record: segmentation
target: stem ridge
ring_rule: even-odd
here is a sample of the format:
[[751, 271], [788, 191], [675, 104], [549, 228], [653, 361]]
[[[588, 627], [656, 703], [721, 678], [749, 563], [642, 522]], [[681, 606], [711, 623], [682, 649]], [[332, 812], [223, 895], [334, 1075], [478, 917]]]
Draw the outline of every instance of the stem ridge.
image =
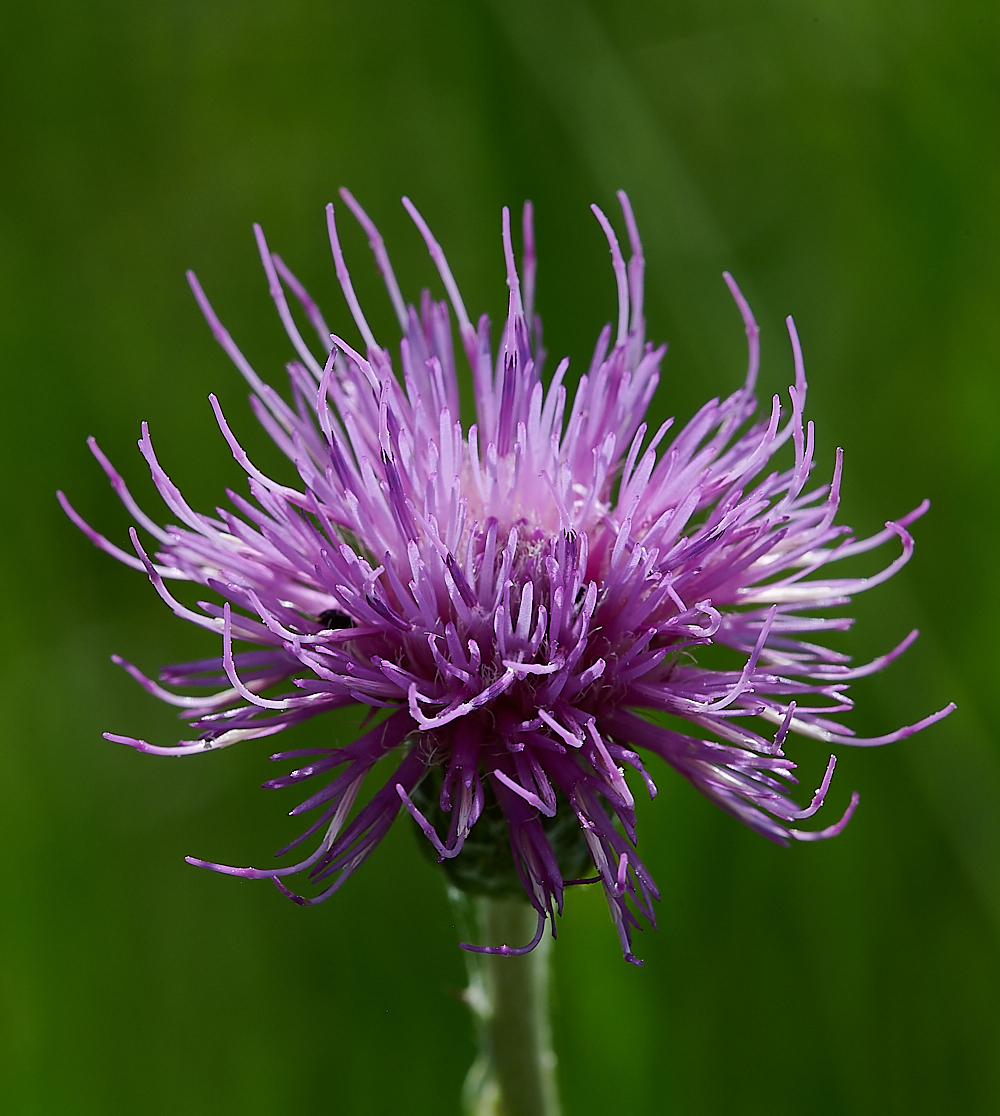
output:
[[[463, 997], [475, 1020], [478, 1053], [463, 1086], [462, 1099], [464, 1116], [561, 1116], [556, 1077], [556, 1057], [552, 1047], [550, 1016], [549, 975], [550, 938], [545, 934], [530, 953], [466, 952], [469, 983]], [[537, 912], [521, 897], [470, 896], [449, 885], [448, 892], [463, 936], [486, 946], [529, 941], [536, 935]]]

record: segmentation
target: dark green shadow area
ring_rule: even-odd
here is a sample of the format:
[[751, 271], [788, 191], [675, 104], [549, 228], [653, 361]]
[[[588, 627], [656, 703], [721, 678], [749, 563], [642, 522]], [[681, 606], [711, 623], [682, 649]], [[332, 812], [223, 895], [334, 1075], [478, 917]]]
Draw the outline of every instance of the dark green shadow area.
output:
[[[567, 1115], [983, 1116], [1000, 1110], [1000, 762], [991, 716], [999, 630], [1000, 228], [1000, 17], [995, 4], [736, 0], [333, 2], [41, 2], [7, 8], [0, 44], [0, 355], [6, 423], [1, 441], [4, 729], [0, 755], [0, 1110], [16, 1115], [285, 1116], [453, 1113], [472, 1050], [469, 1022], [453, 994], [464, 972], [442, 884], [403, 824], [331, 903], [301, 911], [266, 884], [219, 877], [184, 865], [184, 854], [260, 865], [296, 832], [289, 796], [257, 789], [274, 772], [267, 741], [178, 762], [141, 756], [100, 739], [106, 729], [171, 743], [182, 726], [108, 661], [116, 651], [146, 669], [215, 652], [215, 641], [172, 618], [143, 578], [100, 554], [61, 516], [53, 492], [62, 486], [89, 521], [126, 546], [129, 521], [84, 445], [93, 433], [150, 511], [158, 507], [134, 441], [147, 418], [161, 459], [193, 505], [208, 510], [246, 483], [218, 432], [206, 396], [214, 390], [257, 465], [287, 477], [287, 466], [255, 425], [241, 380], [211, 339], [183, 280], [193, 266], [233, 335], [262, 375], [280, 387], [289, 351], [260, 272], [250, 227], [254, 219], [323, 305], [331, 326], [356, 339], [327, 250], [322, 206], [346, 183], [379, 223], [406, 293], [439, 283], [398, 197], [413, 197], [444, 246], [471, 313], [505, 311], [499, 207], [534, 199], [540, 260], [538, 295], [552, 365], [568, 353], [579, 371], [616, 303], [606, 244], [586, 206], [628, 188], [647, 244], [649, 335], [672, 342], [652, 417], [683, 419], [742, 380], [743, 329], [718, 273], [733, 270], [762, 324], [762, 396], [785, 389], [793, 374], [783, 315], [793, 313], [804, 344], [822, 480], [845, 447], [844, 521], [866, 534], [930, 496], [913, 563], [893, 582], [856, 601], [857, 626], [837, 646], [865, 662], [920, 626], [922, 639], [886, 673], [857, 683], [851, 725], [863, 736], [887, 732], [956, 699], [959, 713], [905, 745], [841, 754], [828, 816], [861, 792], [860, 812], [837, 841], [783, 851], [746, 831], [656, 764], [659, 798], [641, 807], [641, 852], [662, 890], [660, 928], [638, 936], [644, 970], [624, 964], [600, 893], [571, 894], [555, 948], [556, 1042]], [[340, 221], [355, 285], [377, 336], [394, 344], [394, 319], [359, 230]], [[282, 746], [308, 747], [350, 737], [355, 723], [331, 718], [296, 729]], [[816, 785], [827, 755], [799, 742], [804, 797]]]

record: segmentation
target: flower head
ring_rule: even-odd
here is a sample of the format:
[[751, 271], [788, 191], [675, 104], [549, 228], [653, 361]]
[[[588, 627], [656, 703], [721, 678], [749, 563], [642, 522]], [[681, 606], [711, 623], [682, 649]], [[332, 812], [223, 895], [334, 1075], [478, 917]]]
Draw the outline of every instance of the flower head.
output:
[[[618, 289], [617, 331], [606, 326], [574, 393], [565, 387], [568, 359], [543, 383], [540, 321], [534, 314], [535, 261], [531, 205], [524, 206], [522, 274], [515, 267], [508, 210], [501, 226], [510, 307], [494, 361], [487, 317], [472, 325], [442, 249], [413, 205], [404, 199], [443, 281], [452, 308], [423, 291], [419, 309], [404, 302], [376, 227], [346, 189], [340, 194], [367, 234], [402, 330], [398, 371], [367, 325], [345, 265], [331, 204], [326, 213], [337, 276], [365, 347], [365, 356], [330, 330], [306, 290], [255, 229], [270, 292], [297, 356], [289, 365], [291, 404], [259, 378], [219, 321], [193, 275], [190, 284], [216, 338], [251, 386], [254, 413], [302, 478], [299, 488], [273, 481], [254, 466], [211, 396], [220, 429], [248, 477], [251, 500], [229, 493], [234, 510], [207, 515], [191, 509], [160, 464], [145, 424], [139, 446], [176, 525], [162, 527], [141, 511], [93, 439], [90, 446], [137, 524], [157, 541], [153, 557], [132, 529], [133, 557], [87, 526], [60, 493], [66, 511], [98, 546], [142, 571], [175, 614], [222, 636], [222, 657], [164, 668], [161, 682], [210, 690], [194, 697], [169, 691], [116, 657], [142, 686], [192, 719], [193, 737], [168, 748], [109, 733], [107, 738], [156, 755], [188, 755], [272, 735], [326, 711], [360, 704], [372, 712], [364, 732], [348, 746], [280, 752], [272, 758], [298, 764], [265, 786], [284, 787], [319, 777], [322, 786], [291, 813], [315, 812], [311, 826], [282, 853], [312, 837], [312, 852], [289, 867], [249, 869], [192, 861], [225, 873], [272, 880], [297, 902], [315, 904], [336, 892], [406, 809], [459, 886], [491, 890], [522, 888], [539, 914], [538, 935], [562, 907], [564, 887], [592, 871], [602, 884], [628, 960], [640, 914], [653, 921], [654, 880], [637, 855], [631, 768], [655, 795], [637, 748], [659, 756], [725, 810], [773, 841], [814, 840], [840, 833], [857, 804], [856, 794], [841, 819], [817, 831], [797, 828], [821, 807], [835, 766], [832, 755], [821, 786], [804, 807], [789, 795], [795, 765], [783, 753], [790, 733], [829, 745], [875, 745], [902, 739], [949, 713], [951, 707], [883, 737], [861, 740], [832, 717], [849, 709], [848, 682], [892, 662], [916, 636], [862, 668], [812, 640], [851, 621], [813, 615], [885, 580], [907, 561], [914, 547], [907, 528], [927, 504], [861, 542], [836, 523], [841, 467], [839, 451], [830, 484], [809, 488], [814, 428], [803, 419], [807, 383], [795, 328], [787, 319], [796, 370], [787, 411], [775, 395], [768, 413], [755, 421], [758, 327], [733, 279], [725, 275], [749, 337], [749, 366], [744, 385], [723, 401], [711, 400], [671, 439], [671, 421], [651, 433], [644, 422], [665, 350], [645, 341], [642, 247], [627, 196], [619, 194], [632, 254], [627, 265], [609, 219], [593, 206], [610, 248]], [[869, 578], [832, 578], [826, 566], [889, 542], [902, 546], [899, 558]], [[477, 422], [462, 426], [451, 311], [473, 376]], [[400, 757], [393, 775], [358, 811], [354, 803], [372, 767], [394, 749]], [[213, 589], [223, 601], [188, 609], [166, 587], [170, 580], [190, 580]], [[743, 667], [722, 671], [698, 665], [698, 649], [714, 643], [736, 649]], [[289, 290], [319, 337], [319, 351], [303, 339], [285, 297]], [[311, 899], [292, 894], [281, 880], [300, 872], [319, 890]], [[659, 713], [686, 720], [688, 732], [658, 722]], [[771, 459], [790, 441], [789, 464], [775, 469]], [[234, 640], [258, 649], [234, 652]]]

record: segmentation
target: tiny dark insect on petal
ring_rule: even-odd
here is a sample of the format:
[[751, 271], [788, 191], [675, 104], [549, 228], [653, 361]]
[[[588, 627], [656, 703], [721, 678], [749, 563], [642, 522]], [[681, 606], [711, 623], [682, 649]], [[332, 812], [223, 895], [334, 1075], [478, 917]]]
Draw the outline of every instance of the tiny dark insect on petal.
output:
[[328, 609], [320, 613], [317, 617], [317, 621], [323, 625], [325, 629], [342, 629], [355, 626], [352, 619], [349, 616], [337, 609]]

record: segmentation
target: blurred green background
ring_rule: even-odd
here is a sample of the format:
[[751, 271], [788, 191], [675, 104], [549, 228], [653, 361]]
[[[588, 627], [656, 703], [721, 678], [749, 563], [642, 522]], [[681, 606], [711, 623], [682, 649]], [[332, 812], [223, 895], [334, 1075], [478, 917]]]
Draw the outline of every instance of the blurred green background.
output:
[[[94, 433], [150, 511], [157, 506], [134, 440], [148, 418], [160, 457], [195, 506], [209, 509], [242, 482], [205, 401], [213, 389], [258, 465], [288, 471], [253, 422], [239, 377], [213, 342], [182, 277], [190, 265], [259, 372], [280, 387], [290, 351], [268, 297], [249, 226], [254, 219], [325, 306], [331, 325], [354, 335], [330, 262], [321, 207], [346, 183], [380, 224], [408, 296], [438, 282], [398, 198], [412, 196], [444, 245], [471, 312], [505, 310], [499, 207], [534, 199], [540, 256], [539, 297], [550, 355], [583, 363], [616, 302], [605, 242], [586, 206], [628, 188], [647, 244], [649, 334], [672, 342], [654, 411], [682, 418], [743, 379], [743, 331], [718, 273], [732, 269], [762, 323], [765, 395], [791, 382], [783, 315], [794, 313], [805, 349], [823, 478], [838, 444], [847, 452], [843, 520], [867, 533], [930, 496], [914, 563], [854, 609], [860, 623], [837, 644], [864, 661], [920, 626], [923, 638], [891, 671], [856, 684], [856, 730], [880, 734], [956, 699], [959, 713], [904, 745], [842, 754], [827, 820], [859, 789], [862, 808], [838, 841], [783, 851], [754, 836], [659, 766], [660, 798], [642, 808], [640, 849], [662, 888], [661, 926], [640, 936], [641, 971], [624, 964], [600, 894], [571, 894], [555, 952], [555, 1036], [567, 1115], [992, 1113], [1000, 1110], [1000, 761], [988, 719], [998, 662], [998, 364], [1000, 360], [1000, 9], [985, 0], [708, 0], [396, 2], [42, 0], [5, 6], [0, 44], [0, 352], [3, 381], [3, 744], [0, 750], [0, 1109], [12, 1113], [319, 1114], [453, 1113], [473, 1044], [462, 1004], [463, 964], [442, 886], [404, 824], [330, 904], [301, 911], [270, 888], [188, 868], [182, 855], [260, 864], [295, 831], [290, 798], [256, 789], [273, 772], [267, 741], [174, 764], [102, 742], [104, 729], [173, 742], [178, 722], [108, 661], [117, 651], [146, 668], [215, 652], [215, 639], [172, 618], [144, 579], [96, 551], [59, 512], [53, 492], [63, 486], [89, 521], [122, 542], [129, 522], [84, 443]], [[395, 345], [391, 313], [358, 229], [341, 220], [348, 261], [376, 334]], [[329, 719], [296, 730], [287, 748], [348, 738], [352, 724]], [[805, 792], [814, 787], [826, 755], [799, 742]]]

